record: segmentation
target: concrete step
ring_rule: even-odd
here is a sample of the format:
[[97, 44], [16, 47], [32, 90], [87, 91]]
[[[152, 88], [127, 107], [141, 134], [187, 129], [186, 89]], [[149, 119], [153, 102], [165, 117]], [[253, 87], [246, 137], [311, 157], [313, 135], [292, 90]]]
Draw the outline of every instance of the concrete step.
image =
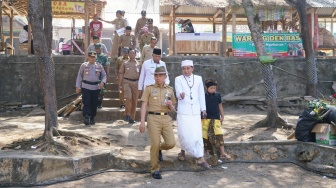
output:
[[[104, 107], [120, 107], [119, 98], [104, 98], [102, 105]], [[137, 107], [139, 107], [140, 109], [141, 105], [141, 101], [138, 101]]]
[[[120, 120], [124, 119], [125, 115], [125, 109], [115, 108], [103, 107], [102, 109], [98, 109], [97, 112], [97, 114], [95, 120], [96, 122], [100, 122], [113, 121]], [[76, 111], [72, 113], [71, 113], [69, 117], [69, 120], [76, 121], [83, 121], [84, 119], [82, 113], [82, 111]], [[140, 110], [140, 108], [137, 108], [136, 112], [135, 121], [139, 122], [141, 117]], [[176, 118], [176, 113], [174, 112], [170, 112], [168, 113], [172, 118], [174, 121]]]
[[119, 91], [115, 90], [105, 90], [105, 92], [104, 97], [107, 98], [119, 98]]
[[117, 91], [118, 89], [118, 84], [114, 83], [108, 83], [105, 85], [105, 89], [108, 90], [112, 90]]

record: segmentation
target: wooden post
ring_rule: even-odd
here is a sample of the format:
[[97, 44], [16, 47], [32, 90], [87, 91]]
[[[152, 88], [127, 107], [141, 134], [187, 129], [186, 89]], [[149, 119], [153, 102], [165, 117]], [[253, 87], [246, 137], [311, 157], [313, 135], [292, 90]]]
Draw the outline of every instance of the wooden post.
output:
[[[28, 21], [28, 49], [27, 47], [28, 50], [27, 54], [30, 55], [31, 53], [31, 37], [32, 39], [31, 34], [31, 25]], [[37, 35], [36, 37], [38, 37]]]
[[[11, 46], [14, 47], [13, 42], [13, 22], [14, 12], [15, 11], [11, 10], [10, 15], [10, 41], [9, 41]], [[11, 50], [11, 55], [15, 55], [14, 52], [14, 50]]]
[[232, 33], [236, 33], [236, 12], [233, 12], [232, 15]]
[[315, 13], [314, 8], [312, 8], [311, 11], [311, 37], [312, 41], [311, 39], [312, 43], [312, 48], [314, 45], [314, 11]]
[[227, 46], [226, 41], [226, 21], [225, 12], [225, 8], [223, 8], [222, 11], [222, 56], [225, 57], [226, 57], [226, 50]]
[[3, 32], [3, 27], [2, 12], [2, 0], [0, 2], [0, 11], [1, 15], [0, 20], [0, 42], [4, 42], [3, 39], [4, 39], [2, 34]]
[[171, 8], [171, 13], [169, 17], [169, 55], [172, 55], [172, 26], [173, 22], [172, 17], [173, 5]]
[[173, 49], [173, 55], [176, 55], [176, 50], [175, 45], [176, 41], [175, 28], [175, 18], [176, 20], [175, 15], [175, 9], [176, 11], [175, 6], [173, 6], [173, 17], [172, 21], [173, 25], [173, 34], [172, 32], [173, 36], [173, 47], [172, 45]]
[[89, 17], [89, 7], [87, 2], [85, 2], [85, 15], [84, 19], [85, 23], [84, 26], [85, 24], [85, 37], [83, 41], [84, 41], [84, 53], [85, 51], [88, 47], [90, 39], [90, 35], [88, 27]]
[[213, 33], [216, 33], [216, 29], [215, 18], [213, 18], [212, 23], [213, 21], [212, 25], [213, 23]]

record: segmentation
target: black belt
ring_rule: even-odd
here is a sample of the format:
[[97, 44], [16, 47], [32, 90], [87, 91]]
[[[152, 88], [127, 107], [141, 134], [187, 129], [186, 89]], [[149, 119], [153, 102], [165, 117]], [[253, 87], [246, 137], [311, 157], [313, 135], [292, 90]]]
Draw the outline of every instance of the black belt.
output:
[[138, 79], [133, 79], [125, 78], [124, 76], [124, 79], [131, 81], [138, 81]]
[[162, 112], [158, 113], [154, 112], [148, 112], [148, 114], [161, 115], [168, 115], [168, 113], [166, 112]]
[[96, 85], [100, 83], [100, 81], [98, 82], [91, 82], [84, 80], [81, 82], [91, 85]]

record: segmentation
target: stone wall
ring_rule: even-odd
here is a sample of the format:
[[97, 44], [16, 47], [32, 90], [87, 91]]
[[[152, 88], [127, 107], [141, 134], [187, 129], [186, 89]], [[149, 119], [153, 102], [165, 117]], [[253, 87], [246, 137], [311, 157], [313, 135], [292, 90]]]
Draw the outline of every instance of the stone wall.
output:
[[[256, 58], [224, 58], [212, 56], [176, 56], [172, 57], [165, 57], [161, 59], [167, 63], [171, 85], [174, 86], [174, 78], [181, 74], [180, 62], [184, 59], [190, 59], [194, 61], [195, 67], [194, 73], [202, 76], [204, 80], [208, 78], [212, 78], [218, 80], [218, 91], [225, 95], [253, 96], [258, 95], [265, 95], [261, 66]], [[39, 84], [39, 78], [34, 56], [29, 57], [25, 56], [12, 56], [8, 57], [0, 56], [0, 91], [1, 101], [14, 102], [21, 102], [24, 104], [30, 104], [43, 103], [43, 96]], [[273, 65], [273, 69], [274, 76], [277, 86], [278, 97], [301, 96], [305, 96], [305, 86], [306, 80], [296, 76], [305, 77], [304, 73], [305, 65], [304, 59], [300, 58], [287, 58], [277, 60]], [[56, 79], [56, 90], [58, 98], [62, 98], [75, 93], [75, 82], [79, 66], [85, 57], [82, 56], [54, 56]], [[317, 59], [318, 75], [318, 81], [332, 81], [336, 79], [335, 71], [336, 69], [336, 59]], [[322, 94], [327, 96], [333, 94], [332, 86], [332, 82], [319, 82], [318, 91]], [[112, 75], [115, 71], [111, 71]], [[290, 75], [294, 74], [298, 76]]]

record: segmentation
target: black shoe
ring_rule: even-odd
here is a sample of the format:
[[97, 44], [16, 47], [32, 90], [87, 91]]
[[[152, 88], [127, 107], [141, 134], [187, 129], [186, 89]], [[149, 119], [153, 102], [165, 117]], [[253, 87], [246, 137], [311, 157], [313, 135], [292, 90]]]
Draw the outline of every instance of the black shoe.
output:
[[98, 109], [102, 109], [102, 105], [100, 105], [99, 104]]
[[89, 116], [87, 115], [85, 115], [84, 122], [85, 125], [89, 125], [90, 124], [89, 120]]
[[129, 119], [129, 123], [135, 123], [136, 121], [132, 119]]
[[95, 124], [95, 121], [93, 116], [91, 119], [90, 117], [90, 124], [93, 125]]
[[152, 177], [155, 179], [162, 179], [162, 177], [159, 172], [160, 171], [154, 171], [154, 173], [152, 173]]
[[98, 107], [97, 105], [98, 109], [100, 109], [102, 108], [102, 101], [100, 99], [98, 102]]
[[125, 105], [120, 105], [120, 109], [126, 108], [125, 107]]
[[126, 115], [124, 119], [124, 121], [130, 121], [130, 116]]
[[163, 160], [162, 150], [159, 150], [159, 151], [158, 159], [161, 163]]

